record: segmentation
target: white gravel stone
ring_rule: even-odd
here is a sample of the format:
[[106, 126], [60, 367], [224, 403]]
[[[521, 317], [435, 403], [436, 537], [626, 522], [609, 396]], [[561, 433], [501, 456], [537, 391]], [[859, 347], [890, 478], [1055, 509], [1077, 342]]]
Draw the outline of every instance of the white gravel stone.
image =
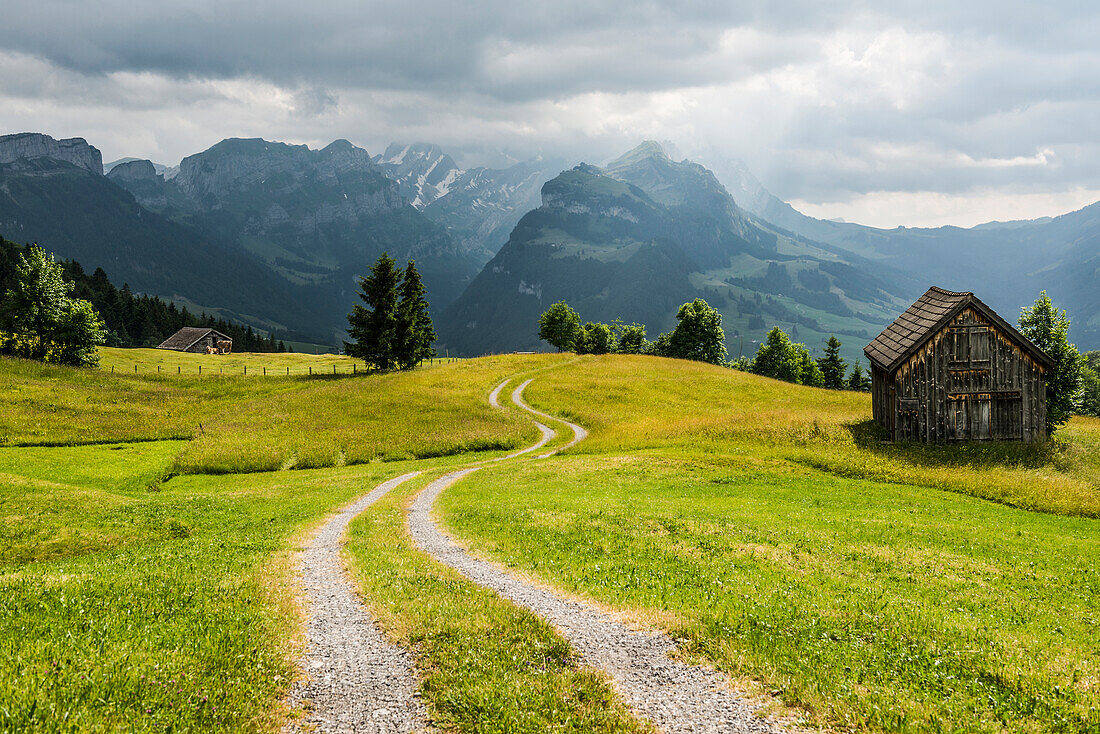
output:
[[288, 700], [291, 706], [302, 706], [306, 713], [300, 720], [288, 722], [283, 732], [306, 732], [384, 734], [404, 734], [426, 730], [426, 710], [417, 695], [417, 683], [413, 673], [413, 661], [408, 652], [389, 643], [374, 623], [347, 576], [340, 555], [344, 532], [353, 518], [395, 487], [419, 474], [414, 472], [387, 481], [339, 513], [322, 527], [299, 557], [301, 581], [306, 598], [308, 619], [306, 648], [300, 667], [309, 672], [308, 680], [295, 682]]

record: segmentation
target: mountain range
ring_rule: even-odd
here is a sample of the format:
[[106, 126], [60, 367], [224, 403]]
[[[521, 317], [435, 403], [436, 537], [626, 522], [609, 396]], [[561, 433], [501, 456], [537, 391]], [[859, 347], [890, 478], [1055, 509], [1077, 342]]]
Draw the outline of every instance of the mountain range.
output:
[[524, 350], [540, 346], [533, 325], [542, 311], [556, 300], [567, 300], [586, 319], [646, 323], [651, 334], [674, 327], [678, 305], [700, 295], [722, 312], [731, 354], [743, 353], [772, 326], [778, 325], [815, 345], [833, 333], [850, 336], [850, 355], [905, 306], [904, 296], [917, 285], [908, 278], [834, 248], [818, 245], [748, 217], [710, 171], [690, 161], [673, 161], [657, 143], [647, 142], [601, 168], [583, 164], [557, 176], [543, 187], [541, 206], [523, 216], [506, 244], [443, 316], [439, 329], [456, 351], [473, 354], [500, 350], [506, 344]]
[[660, 144], [648, 142], [601, 167], [535, 159], [501, 168], [461, 168], [442, 148], [428, 143], [394, 144], [375, 156], [343, 139], [318, 150], [257, 139], [227, 139], [170, 167], [131, 157], [103, 165], [99, 151], [82, 139], [57, 140], [35, 133], [0, 136], [0, 235], [16, 241], [38, 241], [59, 256], [105, 269], [113, 280], [192, 308], [321, 344], [338, 343], [361, 276], [383, 250], [402, 261], [414, 257], [429, 289], [441, 347], [462, 354], [538, 348], [536, 316], [552, 302], [564, 298], [589, 319], [645, 322], [652, 336], [673, 326], [676, 307], [701, 295], [723, 312], [730, 354], [750, 353], [768, 328], [778, 324], [813, 348], [835, 332], [854, 358], [862, 344], [930, 284], [975, 292], [1010, 320], [1044, 288], [1075, 318], [1071, 335], [1084, 348], [1100, 347], [1100, 203], [1057, 218], [959, 228], [887, 230], [808, 218], [766, 190], [742, 165], [717, 166], [718, 175], [689, 160], [674, 160]]
[[566, 164], [562, 161], [533, 160], [517, 163], [501, 170], [482, 167], [462, 169], [437, 145], [419, 143], [415, 144], [391, 144], [384, 153], [374, 159], [388, 176], [397, 181], [403, 196], [430, 219], [444, 226], [452, 237], [483, 266], [503, 245], [523, 214], [539, 205], [541, 186], [558, 174]]

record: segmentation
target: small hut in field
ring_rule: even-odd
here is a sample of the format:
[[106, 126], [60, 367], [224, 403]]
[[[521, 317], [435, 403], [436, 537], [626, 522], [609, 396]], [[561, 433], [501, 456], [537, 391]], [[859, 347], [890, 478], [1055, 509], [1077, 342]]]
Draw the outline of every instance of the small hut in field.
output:
[[160, 344], [157, 348], [193, 353], [208, 354], [230, 354], [232, 350], [232, 338], [212, 328], [202, 327], [184, 327]]
[[970, 292], [954, 292], [932, 287], [863, 349], [871, 364], [873, 416], [893, 441], [944, 442], [982, 440], [1038, 441], [1045, 438], [1046, 400], [1044, 373], [1053, 367], [1053, 360]]

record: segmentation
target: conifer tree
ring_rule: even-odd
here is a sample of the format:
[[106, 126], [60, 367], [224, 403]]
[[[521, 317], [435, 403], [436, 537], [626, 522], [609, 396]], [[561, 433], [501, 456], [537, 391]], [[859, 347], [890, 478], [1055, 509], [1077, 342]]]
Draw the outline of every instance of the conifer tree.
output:
[[435, 356], [433, 345], [436, 336], [429, 312], [429, 304], [425, 297], [426, 291], [413, 260], [409, 259], [399, 291], [397, 338], [397, 363], [400, 368], [406, 370], [412, 369], [423, 360]]
[[847, 382], [847, 388], [851, 390], [862, 391], [868, 391], [871, 387], [871, 378], [865, 374], [863, 369], [858, 360], [854, 366], [851, 374]]
[[842, 343], [833, 335], [828, 340], [823, 357], [816, 360], [824, 381], [824, 388], [839, 390], [844, 388], [844, 381], [847, 364], [840, 356], [839, 351]]
[[344, 342], [345, 352], [350, 356], [362, 359], [368, 364], [382, 370], [392, 369], [396, 364], [399, 314], [398, 299], [398, 286], [401, 279], [401, 271], [389, 254], [384, 253], [373, 266], [369, 275], [360, 279], [360, 297], [367, 306], [356, 304], [348, 317], [350, 342]]

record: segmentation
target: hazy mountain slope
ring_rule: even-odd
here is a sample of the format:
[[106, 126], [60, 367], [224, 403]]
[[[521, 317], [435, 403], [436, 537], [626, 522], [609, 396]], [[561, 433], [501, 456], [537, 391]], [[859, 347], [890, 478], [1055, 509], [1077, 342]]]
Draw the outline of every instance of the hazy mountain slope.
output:
[[563, 298], [580, 311], [584, 319], [638, 321], [648, 324], [651, 335], [674, 326], [677, 306], [700, 295], [723, 312], [730, 352], [749, 351], [770, 326], [780, 324], [815, 347], [831, 333], [850, 334], [846, 350], [852, 355], [904, 304], [887, 283], [857, 269], [835, 254], [757, 225], [747, 219], [710, 172], [691, 162], [674, 163], [656, 144], [645, 144], [608, 165], [606, 171], [585, 164], [565, 172], [543, 186], [541, 207], [523, 216], [508, 241], [440, 321], [447, 347], [464, 354], [538, 348], [536, 318], [550, 303]]
[[77, 260], [90, 270], [102, 266], [119, 282], [128, 283], [132, 289], [218, 311], [225, 316], [255, 324], [281, 327], [308, 333], [316, 323], [316, 313], [300, 304], [300, 292], [246, 253], [216, 245], [193, 230], [167, 220], [140, 206], [130, 194], [100, 175], [68, 162], [43, 157], [0, 165], [0, 235], [17, 242], [37, 242], [60, 257]]
[[320, 325], [331, 334], [344, 326], [344, 316], [355, 301], [356, 279], [385, 251], [401, 262], [414, 258], [430, 291], [433, 308], [440, 309], [455, 299], [477, 271], [477, 260], [463, 253], [446, 231], [405, 202], [395, 181], [387, 177], [366, 151], [340, 139], [320, 150], [257, 139], [229, 139], [182, 161], [178, 175], [166, 182], [148, 163], [130, 162], [113, 169], [111, 178], [134, 193], [144, 205], [206, 234], [211, 240], [249, 251], [293, 284], [301, 286], [306, 297], [324, 316]]
[[539, 206], [542, 185], [555, 176], [560, 169], [560, 165], [538, 161], [519, 163], [504, 169], [477, 168], [465, 170], [452, 184], [447, 194], [435, 200], [424, 209], [424, 214], [430, 219], [444, 226], [458, 244], [482, 265], [498, 252], [525, 213]]
[[993, 222], [970, 228], [949, 227], [880, 229], [852, 223], [819, 220], [802, 214], [767, 191], [743, 166], [732, 162], [718, 171], [737, 199], [757, 217], [802, 236], [858, 254], [874, 262], [904, 273], [925, 285], [933, 284], [956, 290], [973, 291], [1012, 322], [1017, 318], [1020, 306], [1029, 304], [1044, 289], [1073, 316], [1072, 338], [1087, 348], [1100, 348], [1100, 280], [1096, 259], [1100, 246], [1100, 205], [1096, 204], [1059, 217], [1009, 222]]

